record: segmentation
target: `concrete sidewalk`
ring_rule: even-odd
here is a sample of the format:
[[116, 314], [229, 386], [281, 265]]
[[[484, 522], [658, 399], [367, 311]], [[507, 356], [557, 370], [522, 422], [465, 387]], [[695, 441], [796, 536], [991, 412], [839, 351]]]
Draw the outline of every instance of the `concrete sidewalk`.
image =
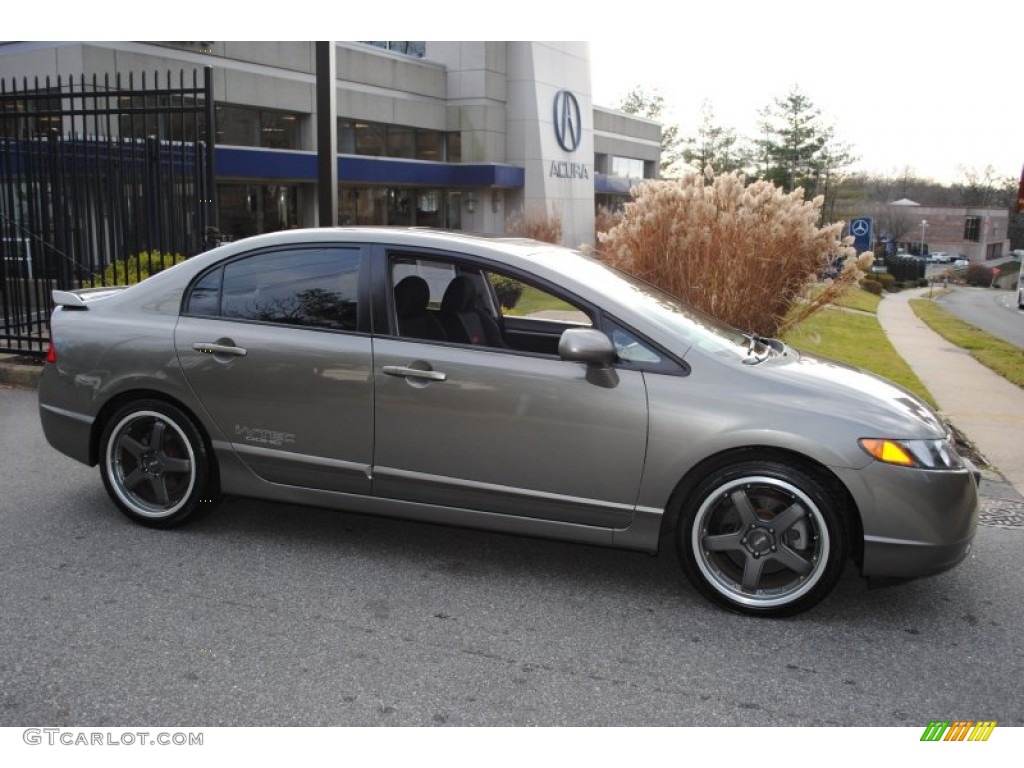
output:
[[967, 436], [980, 452], [1018, 493], [1024, 494], [1024, 390], [1010, 383], [973, 359], [967, 352], [946, 341], [918, 319], [909, 305], [909, 299], [927, 295], [927, 288], [886, 295], [878, 309], [878, 320], [899, 355], [907, 362], [934, 397], [942, 414]]

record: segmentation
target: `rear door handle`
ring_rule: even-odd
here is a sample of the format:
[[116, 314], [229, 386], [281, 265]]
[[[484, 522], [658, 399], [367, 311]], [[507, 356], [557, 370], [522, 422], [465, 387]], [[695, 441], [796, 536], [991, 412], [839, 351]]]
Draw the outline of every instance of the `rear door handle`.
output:
[[228, 343], [221, 343], [225, 340], [221, 340], [217, 342], [196, 342], [192, 344], [193, 350], [206, 354], [239, 356], [247, 356], [247, 349]]
[[423, 379], [431, 381], [446, 381], [447, 377], [446, 373], [430, 370], [424, 370], [402, 366], [383, 366], [382, 370], [386, 374], [403, 378], [410, 378]]

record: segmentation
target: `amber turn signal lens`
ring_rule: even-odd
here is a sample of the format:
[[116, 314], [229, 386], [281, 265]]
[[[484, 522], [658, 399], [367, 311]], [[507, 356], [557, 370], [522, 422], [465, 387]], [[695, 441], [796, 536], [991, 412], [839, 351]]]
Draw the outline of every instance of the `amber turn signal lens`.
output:
[[861, 439], [859, 444], [871, 455], [878, 460], [887, 463], [905, 466], [915, 466], [916, 462], [898, 443], [885, 439]]

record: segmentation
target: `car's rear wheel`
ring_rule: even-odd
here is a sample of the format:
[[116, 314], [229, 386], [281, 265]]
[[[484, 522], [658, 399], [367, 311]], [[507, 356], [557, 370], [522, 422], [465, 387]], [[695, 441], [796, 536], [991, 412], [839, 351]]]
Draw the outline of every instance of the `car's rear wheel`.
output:
[[716, 602], [738, 612], [766, 616], [787, 616], [806, 610], [826, 596], [838, 580], [849, 551], [841, 505], [825, 484], [809, 471], [773, 461], [747, 461], [718, 469], [705, 478], [684, 501], [677, 530], [677, 545], [684, 572], [701, 592]]
[[211, 458], [199, 430], [187, 415], [172, 405], [157, 400], [145, 400], [131, 403], [123, 407], [108, 421], [101, 438], [101, 474], [108, 493], [123, 513], [133, 520], [147, 526], [167, 528], [180, 524], [200, 511], [215, 506], [218, 496]]

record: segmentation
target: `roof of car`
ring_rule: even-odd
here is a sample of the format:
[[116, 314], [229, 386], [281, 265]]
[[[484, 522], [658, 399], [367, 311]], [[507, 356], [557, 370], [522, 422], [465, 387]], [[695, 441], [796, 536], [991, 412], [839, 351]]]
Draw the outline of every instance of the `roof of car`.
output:
[[418, 227], [374, 226], [345, 226], [286, 230], [250, 237], [236, 242], [258, 247], [263, 240], [268, 244], [297, 241], [334, 240], [340, 239], [361, 242], [388, 242], [410, 245], [446, 245], [450, 247], [455, 244], [474, 245], [522, 253], [562, 247], [527, 238]]

